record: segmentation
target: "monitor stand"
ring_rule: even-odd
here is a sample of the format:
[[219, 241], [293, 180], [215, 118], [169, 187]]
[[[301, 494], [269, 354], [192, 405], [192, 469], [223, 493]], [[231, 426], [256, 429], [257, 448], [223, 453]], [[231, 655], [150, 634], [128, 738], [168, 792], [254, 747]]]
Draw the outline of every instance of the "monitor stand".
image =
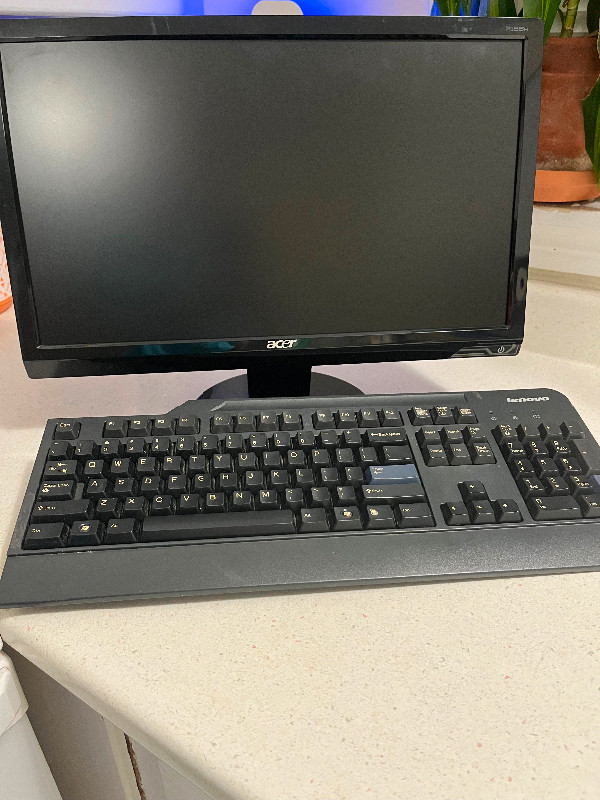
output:
[[319, 373], [312, 372], [309, 365], [298, 363], [297, 359], [276, 358], [265, 360], [264, 364], [249, 366], [246, 375], [240, 375], [218, 383], [206, 390], [198, 399], [233, 399], [279, 397], [294, 397], [313, 396], [317, 397], [336, 396], [361, 396], [363, 392], [351, 384], [341, 379]]

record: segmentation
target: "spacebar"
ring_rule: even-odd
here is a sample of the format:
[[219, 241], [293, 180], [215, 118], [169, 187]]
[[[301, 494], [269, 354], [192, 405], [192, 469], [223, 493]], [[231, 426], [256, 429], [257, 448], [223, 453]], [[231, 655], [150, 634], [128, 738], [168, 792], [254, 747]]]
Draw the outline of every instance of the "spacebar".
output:
[[144, 519], [140, 541], [151, 542], [228, 537], [240, 537], [295, 533], [293, 512], [289, 510], [272, 511], [257, 511], [226, 513], [218, 513], [172, 516], [155, 516]]

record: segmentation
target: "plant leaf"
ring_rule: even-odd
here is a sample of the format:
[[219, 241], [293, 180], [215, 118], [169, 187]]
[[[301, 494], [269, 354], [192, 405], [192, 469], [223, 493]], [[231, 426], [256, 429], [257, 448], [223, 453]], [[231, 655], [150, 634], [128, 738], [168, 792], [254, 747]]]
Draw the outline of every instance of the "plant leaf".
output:
[[588, 0], [586, 20], [587, 24], [587, 28], [590, 33], [593, 33], [599, 30], [600, 8], [600, 0]]
[[523, 16], [528, 18], [537, 17], [541, 18], [544, 22], [544, 42], [547, 38], [558, 13], [561, 0], [523, 0]]
[[589, 95], [583, 102], [582, 107], [583, 111], [586, 147], [587, 152], [591, 160], [599, 187], [600, 189], [600, 78], [599, 78]]

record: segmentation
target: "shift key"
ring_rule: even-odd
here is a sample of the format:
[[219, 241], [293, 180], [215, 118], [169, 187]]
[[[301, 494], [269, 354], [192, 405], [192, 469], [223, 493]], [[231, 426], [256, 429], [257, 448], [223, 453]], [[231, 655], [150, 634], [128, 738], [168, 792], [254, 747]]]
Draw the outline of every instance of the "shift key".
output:
[[34, 505], [31, 517], [31, 523], [46, 522], [53, 522], [64, 521], [68, 523], [80, 520], [90, 519], [92, 517], [94, 508], [91, 500], [66, 500], [64, 501], [54, 501], [38, 502]]
[[414, 482], [410, 483], [385, 485], [362, 486], [362, 490], [365, 502], [369, 504], [387, 504], [394, 507], [401, 503], [420, 502], [424, 502], [426, 498], [425, 492], [420, 482]]

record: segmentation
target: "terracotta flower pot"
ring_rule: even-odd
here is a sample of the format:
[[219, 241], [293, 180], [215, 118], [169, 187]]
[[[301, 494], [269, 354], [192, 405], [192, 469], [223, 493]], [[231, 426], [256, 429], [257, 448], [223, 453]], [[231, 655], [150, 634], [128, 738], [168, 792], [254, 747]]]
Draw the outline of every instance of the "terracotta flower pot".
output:
[[541, 112], [538, 146], [535, 200], [543, 202], [560, 202], [593, 199], [600, 194], [585, 147], [585, 139], [581, 103], [591, 90], [600, 74], [600, 60], [597, 49], [597, 35], [570, 38], [550, 37], [545, 44], [543, 60]]

